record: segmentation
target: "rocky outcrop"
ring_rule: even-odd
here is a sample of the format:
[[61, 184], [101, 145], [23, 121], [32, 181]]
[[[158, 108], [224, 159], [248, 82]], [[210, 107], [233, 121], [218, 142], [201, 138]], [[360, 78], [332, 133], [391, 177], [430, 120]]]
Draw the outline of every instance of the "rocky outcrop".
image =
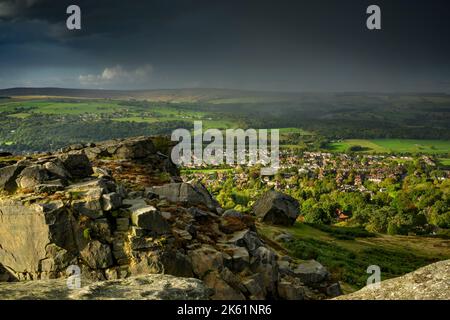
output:
[[257, 200], [253, 208], [254, 213], [260, 221], [276, 225], [288, 226], [293, 225], [299, 214], [299, 205], [298, 201], [291, 197], [278, 191], [270, 190], [261, 196], [261, 198]]
[[[41, 280], [65, 278], [68, 267], [78, 266], [84, 282], [115, 280], [94, 284], [75, 295], [65, 292], [62, 296], [66, 298], [134, 298], [133, 294], [127, 295], [122, 288], [137, 283], [141, 280], [121, 281], [141, 274], [168, 274], [179, 277], [194, 277], [202, 281], [211, 290], [208, 296], [213, 299], [309, 299], [326, 297], [328, 288], [332, 285], [327, 272], [318, 262], [307, 262], [303, 265], [293, 261], [285, 262], [258, 234], [253, 217], [233, 210], [224, 212], [217, 202], [202, 184], [179, 182], [177, 170], [167, 157], [159, 152], [150, 138], [141, 137], [86, 145], [73, 145], [56, 154], [24, 159], [1, 168], [2, 194], [0, 198], [0, 263], [11, 277], [18, 280]], [[262, 220], [275, 223], [295, 220], [298, 209], [288, 196], [267, 194], [259, 205]], [[145, 298], [172, 297], [156, 290], [152, 293], [145, 290]], [[44, 291], [30, 292], [30, 297], [40, 297]], [[174, 290], [175, 297], [182, 297], [184, 290]], [[49, 290], [48, 294], [51, 298], [62, 293]], [[182, 279], [167, 277], [176, 283]], [[35, 284], [22, 284], [34, 289]], [[45, 288], [48, 282], [41, 282]], [[54, 280], [57, 285], [62, 281]], [[142, 286], [148, 286], [144, 280]]]
[[356, 292], [335, 298], [341, 300], [450, 300], [450, 260], [445, 260], [424, 267], [400, 277], [390, 279], [380, 282], [378, 286], [372, 284]]
[[168, 275], [148, 274], [125, 279], [96, 282], [81, 283], [82, 287], [79, 289], [70, 289], [68, 288], [66, 279], [51, 280], [43, 280], [13, 283], [0, 283], [0, 295], [1, 299], [18, 300], [108, 300], [112, 299], [117, 300], [201, 300], [208, 299], [212, 292], [199, 280], [190, 278], [181, 278]]
[[218, 202], [212, 197], [208, 191], [202, 184], [198, 183], [172, 183], [161, 186], [157, 186], [146, 189], [147, 196], [157, 195], [158, 197], [167, 199], [172, 202], [186, 204], [184, 205], [190, 206], [203, 205], [207, 208], [211, 210], [216, 211], [219, 206]]
[[59, 154], [33, 159], [26, 159], [19, 161], [15, 164], [7, 167], [0, 168], [0, 192], [7, 193], [13, 193], [17, 191], [22, 192], [28, 192], [36, 191], [40, 193], [48, 191], [50, 192], [62, 189], [67, 184], [67, 180], [72, 178], [81, 179], [89, 177], [93, 172], [91, 163], [85, 154], [81, 151], [72, 151], [69, 153]]

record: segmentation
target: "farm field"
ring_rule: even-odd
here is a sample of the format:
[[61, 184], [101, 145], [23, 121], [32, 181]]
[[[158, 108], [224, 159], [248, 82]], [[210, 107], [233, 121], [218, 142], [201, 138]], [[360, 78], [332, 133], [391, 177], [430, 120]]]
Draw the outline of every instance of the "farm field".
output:
[[52, 115], [56, 116], [71, 115], [75, 116], [88, 115], [100, 115], [114, 121], [120, 122], [151, 123], [179, 120], [184, 121], [203, 121], [204, 129], [213, 128], [225, 129], [238, 127], [235, 122], [212, 115], [207, 112], [187, 109], [174, 105], [156, 105], [148, 107], [135, 106], [132, 102], [128, 106], [126, 102], [103, 99], [90, 100], [82, 99], [78, 101], [71, 99], [60, 101], [60, 99], [39, 99], [27, 100], [19, 99], [17, 100], [0, 104], [0, 112], [9, 112], [8, 116], [13, 118], [24, 119], [29, 117], [33, 114]]
[[400, 152], [403, 153], [415, 153], [438, 154], [444, 154], [450, 152], [450, 141], [436, 140], [399, 139], [375, 139], [371, 140], [359, 139], [347, 139], [342, 141], [329, 144], [329, 150], [337, 152], [344, 152], [353, 147], [358, 146], [362, 147], [361, 152], [380, 153]]
[[32, 113], [55, 115], [78, 115], [88, 113], [94, 114], [107, 113], [112, 113], [118, 111], [123, 107], [119, 106], [117, 102], [105, 101], [89, 101], [91, 100], [83, 101], [75, 101], [69, 100], [67, 101], [49, 100], [43, 99], [45, 100], [27, 100], [23, 101], [21, 100], [0, 104], [0, 112], [16, 110], [18, 109], [23, 111], [16, 113], [12, 113], [11, 116], [22, 117], [22, 118], [28, 116]]
[[[42, 89], [37, 91], [21, 90], [23, 95], [11, 95], [0, 100], [0, 149], [18, 151], [47, 151], [72, 143], [136, 135], [169, 134], [176, 128], [192, 129], [193, 121], [203, 121], [203, 130], [214, 128], [222, 130], [233, 128], [278, 128], [280, 132], [281, 147], [285, 149], [302, 150], [320, 150], [329, 141], [337, 141], [324, 148], [334, 152], [346, 152], [353, 146], [360, 146], [351, 151], [374, 153], [398, 152], [436, 154], [445, 159], [449, 158], [450, 140], [446, 127], [448, 122], [441, 114], [430, 117], [430, 121], [415, 127], [405, 127], [404, 123], [409, 123], [411, 112], [405, 112], [404, 104], [415, 106], [414, 118], [419, 118], [423, 114], [446, 109], [448, 97], [425, 96], [430, 106], [418, 107], [422, 100], [412, 97], [399, 95], [393, 99], [380, 96], [376, 98], [385, 101], [386, 106], [380, 107], [372, 96], [302, 95], [265, 94], [250, 92], [211, 90], [187, 90], [139, 92], [68, 91], [64, 89], [59, 97], [56, 91]], [[383, 119], [387, 107], [396, 116], [388, 118], [395, 123], [387, 128], [382, 122], [368, 127], [363, 124], [368, 119]], [[423, 140], [401, 139], [378, 139], [388, 133], [392, 136], [423, 136]], [[368, 139], [353, 139], [363, 132]], [[335, 109], [335, 104], [345, 104], [347, 108]], [[443, 164], [448, 166], [448, 160], [444, 160]], [[374, 108], [367, 108], [374, 103]]]

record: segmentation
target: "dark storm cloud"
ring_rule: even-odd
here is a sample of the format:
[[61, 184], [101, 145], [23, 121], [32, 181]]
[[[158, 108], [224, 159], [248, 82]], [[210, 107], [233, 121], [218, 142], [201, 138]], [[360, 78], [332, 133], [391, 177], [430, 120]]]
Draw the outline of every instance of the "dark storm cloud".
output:
[[[24, 83], [35, 85], [46, 84], [62, 86], [92, 86], [114, 88], [141, 88], [207, 86], [252, 89], [297, 91], [310, 90], [339, 91], [345, 90], [386, 91], [417, 91], [446, 90], [450, 76], [449, 5], [442, 0], [420, 1], [392, 0], [388, 1], [340, 1], [336, 0], [318, 1], [190, 0], [122, 1], [109, 0], [91, 1], [40, 0], [0, 1], [0, 87]], [[365, 29], [366, 7], [374, 2], [382, 7], [382, 30], [372, 32]], [[65, 27], [66, 9], [69, 4], [78, 4], [82, 11], [82, 31], [68, 31]]]

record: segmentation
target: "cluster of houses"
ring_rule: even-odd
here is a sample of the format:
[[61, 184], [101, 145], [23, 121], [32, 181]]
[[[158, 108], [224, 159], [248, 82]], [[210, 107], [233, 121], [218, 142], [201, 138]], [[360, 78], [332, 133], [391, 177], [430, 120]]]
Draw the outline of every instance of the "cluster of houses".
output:
[[[283, 190], [297, 187], [296, 183], [292, 181], [291, 177], [304, 177], [321, 180], [325, 177], [333, 177], [339, 190], [346, 192], [358, 191], [371, 193], [364, 185], [367, 181], [379, 185], [387, 179], [393, 182], [400, 181], [407, 175], [407, 168], [406, 163], [415, 160], [411, 157], [406, 156], [384, 155], [354, 154], [318, 152], [304, 152], [300, 155], [284, 150], [280, 153], [280, 167], [277, 175], [273, 176], [260, 176], [261, 182], [276, 189]], [[245, 185], [248, 181], [250, 172], [241, 165], [230, 165], [229, 167], [237, 170], [223, 171], [207, 171], [201, 170], [188, 174], [185, 178], [189, 180], [195, 177], [212, 184], [226, 181], [230, 176], [236, 186]], [[426, 165], [432, 166], [436, 166], [432, 158], [426, 156], [420, 157]], [[450, 170], [447, 174], [447, 178], [450, 178]], [[199, 166], [199, 168], [205, 168], [204, 164]], [[380, 192], [384, 189], [380, 185]], [[195, 168], [194, 164], [191, 168]]]

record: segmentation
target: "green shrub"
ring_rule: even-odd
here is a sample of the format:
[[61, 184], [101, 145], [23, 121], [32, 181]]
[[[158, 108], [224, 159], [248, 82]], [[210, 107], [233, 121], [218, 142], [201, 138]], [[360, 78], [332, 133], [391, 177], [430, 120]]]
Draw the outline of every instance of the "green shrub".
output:
[[399, 234], [399, 229], [397, 225], [393, 223], [389, 223], [388, 225], [387, 232], [389, 235], [395, 235]]
[[85, 228], [83, 231], [83, 237], [87, 240], [91, 240], [91, 232], [90, 228]]

